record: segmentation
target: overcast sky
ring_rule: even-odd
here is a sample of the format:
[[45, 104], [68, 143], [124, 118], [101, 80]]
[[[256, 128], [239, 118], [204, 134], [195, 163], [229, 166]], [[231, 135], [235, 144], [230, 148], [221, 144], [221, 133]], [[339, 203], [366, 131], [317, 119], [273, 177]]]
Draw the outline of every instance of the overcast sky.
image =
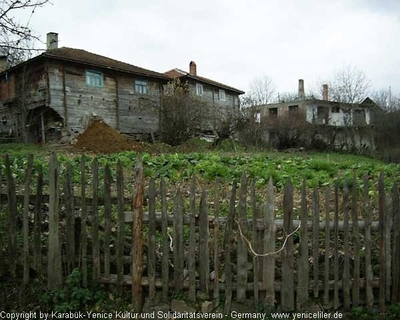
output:
[[296, 92], [299, 78], [304, 79], [306, 92], [317, 83], [331, 77], [333, 73], [347, 65], [351, 65], [365, 72], [370, 79], [374, 89], [387, 89], [391, 85], [393, 94], [400, 94], [400, 0], [241, 0], [204, 0], [200, 1], [162, 0], [99, 0], [95, 1], [81, 0], [51, 0], [52, 4], [37, 10], [29, 24], [45, 42], [47, 32], [59, 32], [59, 46], [79, 48], [159, 72], [164, 72], [175, 67], [188, 70], [190, 60], [197, 62], [197, 74], [246, 91], [254, 78], [266, 75], [273, 79], [279, 92]]

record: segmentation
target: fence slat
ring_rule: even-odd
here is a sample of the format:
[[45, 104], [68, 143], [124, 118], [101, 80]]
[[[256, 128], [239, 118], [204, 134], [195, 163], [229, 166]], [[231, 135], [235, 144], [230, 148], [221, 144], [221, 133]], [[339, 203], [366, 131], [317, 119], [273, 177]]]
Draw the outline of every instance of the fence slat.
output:
[[[123, 196], [124, 191], [123, 174], [123, 170], [121, 162], [118, 159], [117, 166], [117, 178], [116, 182], [117, 186], [117, 196], [118, 200], [117, 209], [117, 250], [116, 254], [117, 264], [117, 291], [122, 294], [123, 286], [123, 276], [124, 272], [123, 259], [123, 253], [125, 240], [124, 237], [125, 236], [124, 231], [124, 209]], [[136, 219], [133, 217], [133, 221]], [[134, 238], [132, 236], [132, 241]], [[132, 255], [133, 258], [133, 252]]]
[[162, 222], [162, 240], [163, 238], [162, 246], [162, 254], [163, 252], [162, 261], [162, 285], [163, 285], [162, 289], [163, 291], [162, 295], [164, 301], [168, 301], [169, 274], [169, 248], [168, 223], [167, 205], [166, 198], [166, 191], [165, 180], [161, 179], [160, 185], [161, 193], [161, 200]]
[[41, 209], [43, 190], [43, 169], [42, 165], [38, 165], [38, 170], [37, 182], [36, 195], [35, 207], [34, 216], [33, 239], [34, 268], [41, 274], [42, 269], [42, 265], [41, 242], [41, 230], [42, 216]]
[[385, 255], [386, 261], [385, 272], [386, 278], [385, 283], [386, 292], [385, 296], [387, 301], [391, 301], [391, 271], [392, 257], [391, 250], [392, 252], [391, 243], [392, 218], [392, 200], [390, 195], [386, 195], [385, 200]]
[[156, 249], [156, 226], [155, 215], [156, 197], [155, 182], [153, 178], [152, 178], [149, 183], [148, 195], [149, 213], [148, 239], [148, 268], [149, 290], [149, 298], [151, 302], [155, 299], [156, 291], [155, 285], [156, 271], [156, 257], [155, 253]]
[[73, 196], [72, 173], [72, 168], [70, 163], [68, 163], [66, 169], [64, 180], [64, 199], [65, 205], [66, 227], [66, 233], [67, 249], [66, 247], [67, 255], [67, 271], [69, 275], [75, 267], [75, 226], [74, 211]]
[[[142, 308], [142, 287], [141, 283], [142, 279], [143, 259], [143, 212], [144, 190], [144, 179], [143, 164], [140, 158], [138, 159], [134, 171], [134, 184], [135, 188], [133, 200], [133, 208], [134, 216], [132, 228], [132, 294], [132, 303], [136, 312], [141, 312]], [[122, 176], [122, 166], [119, 160], [118, 165]], [[121, 200], [122, 208], [123, 206], [123, 194]], [[121, 219], [123, 214], [121, 213]]]
[[233, 288], [232, 287], [232, 278], [231, 253], [231, 241], [234, 219], [235, 221], [235, 211], [236, 193], [237, 183], [238, 182], [234, 181], [232, 187], [231, 195], [230, 199], [228, 220], [225, 227], [224, 240], [223, 244], [224, 246], [225, 273], [225, 298], [224, 313], [227, 314], [231, 310]]
[[[282, 284], [281, 299], [282, 311], [286, 312], [294, 310], [294, 273], [293, 238], [291, 235], [287, 240], [287, 241], [281, 253], [282, 265]], [[293, 188], [290, 178], [285, 186], [283, 199], [284, 231], [284, 235], [287, 236], [291, 234], [293, 228], [292, 224], [293, 216]]]
[[110, 251], [111, 231], [111, 215], [112, 211], [111, 200], [111, 186], [112, 180], [110, 167], [108, 162], [105, 167], [104, 178], [104, 199], [105, 203], [104, 208], [105, 232], [104, 239], [104, 274], [106, 278], [110, 277], [110, 263], [111, 255]]
[[[329, 187], [325, 187], [325, 222], [326, 220], [325, 229], [325, 239], [324, 262], [324, 293], [323, 302], [326, 309], [328, 309], [330, 300], [329, 297], [329, 276], [330, 248], [330, 230], [329, 226], [330, 220], [330, 191]], [[337, 241], [337, 239], [334, 240]]]
[[49, 237], [48, 260], [48, 289], [51, 290], [61, 286], [62, 282], [61, 252], [59, 226], [59, 165], [57, 155], [53, 152], [50, 157], [49, 174]]
[[319, 197], [319, 193], [317, 189], [313, 189], [313, 219], [312, 230], [313, 260], [313, 280], [314, 278], [313, 287], [313, 294], [316, 299], [319, 295], [319, 286], [318, 288], [319, 278], [319, 201], [320, 201]]
[[11, 276], [14, 277], [16, 276], [17, 242], [16, 228], [17, 206], [16, 198], [15, 183], [14, 179], [12, 175], [10, 159], [7, 153], [5, 160], [5, 165], [7, 185], [8, 209], [8, 252], [9, 260], [8, 262]]
[[275, 303], [275, 290], [274, 286], [275, 278], [275, 256], [272, 254], [276, 249], [276, 237], [275, 239], [276, 232], [276, 228], [274, 223], [275, 217], [275, 199], [274, 188], [272, 178], [270, 178], [267, 186], [266, 193], [266, 200], [264, 206], [264, 216], [266, 225], [266, 229], [264, 235], [264, 254], [272, 253], [270, 254], [264, 256], [263, 263], [263, 286], [266, 292], [265, 301], [266, 306], [271, 312], [274, 307]]
[[369, 178], [367, 174], [364, 177], [364, 203], [363, 207], [364, 209], [365, 229], [364, 233], [365, 237], [365, 267], [366, 289], [366, 305], [369, 309], [373, 307], [374, 299], [373, 291], [372, 287], [373, 273], [371, 262], [371, 243], [372, 245], [371, 236], [372, 210], [371, 209], [369, 195]]
[[297, 309], [302, 310], [306, 307], [308, 300], [309, 276], [309, 249], [307, 225], [308, 216], [307, 207], [307, 200], [306, 179], [303, 180], [301, 195], [301, 217], [300, 240], [299, 250], [298, 267], [297, 296]]
[[29, 207], [30, 185], [31, 180], [33, 165], [33, 156], [31, 153], [28, 158], [27, 168], [25, 174], [24, 196], [23, 219], [23, 284], [26, 285], [29, 283]]
[[100, 252], [99, 237], [99, 233], [98, 214], [99, 216], [98, 203], [99, 173], [99, 167], [98, 160], [96, 157], [93, 161], [93, 177], [92, 186], [93, 190], [92, 193], [93, 197], [92, 210], [92, 248], [93, 270], [93, 280], [97, 281], [100, 276]]
[[236, 302], [245, 302], [246, 300], [247, 271], [248, 251], [246, 243], [243, 237], [247, 237], [248, 229], [247, 224], [246, 209], [247, 187], [247, 178], [245, 173], [242, 174], [240, 185], [239, 200], [238, 223], [242, 232], [241, 233], [238, 239], [237, 250], [237, 289]]
[[[257, 219], [263, 218], [259, 215], [261, 214], [257, 207], [257, 202], [255, 188], [255, 179], [252, 179], [250, 186], [250, 196], [252, 215], [253, 219], [252, 230], [252, 238], [253, 246], [257, 254], [262, 253], [261, 243], [259, 233], [256, 228]], [[259, 294], [259, 290], [260, 266], [259, 268], [260, 262], [260, 257], [256, 256], [253, 259], [253, 269], [254, 297], [255, 309], [259, 304], [260, 299]]]
[[347, 182], [346, 180], [344, 184], [343, 199], [343, 212], [344, 226], [343, 235], [344, 257], [344, 264], [342, 280], [343, 284], [343, 305], [345, 310], [350, 310], [350, 255], [349, 232], [349, 192]]
[[[1, 216], [3, 211], [3, 207], [1, 201], [0, 204], [0, 278], [3, 277], [4, 273], [4, 265], [3, 246], [3, 236], [2, 236], [5, 229], [5, 223], [2, 223], [3, 219], [1, 219]], [[2, 193], [2, 184], [3, 178], [2, 173], [2, 169], [0, 166], [0, 196]]]
[[87, 218], [86, 195], [86, 164], [85, 157], [84, 154], [81, 158], [81, 175], [80, 179], [81, 187], [81, 238], [80, 242], [81, 246], [81, 258], [82, 286], [86, 288], [88, 283], [87, 259]]
[[384, 179], [384, 175], [382, 171], [378, 181], [379, 203], [379, 254], [380, 267], [379, 270], [379, 308], [381, 312], [385, 311], [386, 279], [385, 270], [386, 272], [386, 260], [385, 253], [386, 255], [385, 244], [385, 196]]
[[358, 195], [356, 174], [354, 173], [353, 179], [352, 190], [352, 206], [351, 204], [352, 212], [352, 229], [353, 233], [352, 234], [353, 249], [354, 263], [353, 272], [352, 295], [352, 307], [358, 307], [360, 303], [360, 244], [358, 222]]
[[334, 308], [336, 311], [339, 307], [339, 266], [338, 245], [338, 241], [335, 240], [338, 239], [339, 235], [338, 229], [339, 219], [339, 188], [337, 180], [335, 183], [334, 192], [334, 230], [333, 230], [335, 242], [334, 240], [334, 253], [333, 251], [334, 259]]
[[174, 204], [174, 232], [173, 241], [174, 263], [174, 283], [175, 293], [178, 294], [182, 292], [183, 286], [183, 276], [184, 258], [183, 235], [183, 218], [184, 212], [182, 195], [180, 190], [178, 189], [175, 197]]
[[220, 192], [219, 188], [220, 188], [219, 178], [217, 178], [215, 184], [214, 212], [214, 291], [213, 295], [214, 303], [214, 308], [218, 307], [220, 303], [219, 280], [220, 276], [219, 275], [219, 255], [220, 251], [219, 238], [219, 222], [220, 200]]
[[195, 239], [196, 229], [195, 225], [196, 215], [196, 202], [195, 204], [196, 188], [194, 175], [191, 180], [190, 193], [190, 223], [188, 255], [188, 261], [189, 283], [189, 298], [192, 302], [196, 300], [196, 244]]
[[209, 259], [209, 246], [208, 242], [209, 238], [209, 233], [208, 210], [208, 197], [207, 192], [203, 188], [200, 201], [199, 229], [199, 271], [200, 289], [202, 293], [203, 297], [208, 299], [209, 289], [210, 268]]
[[400, 219], [399, 192], [397, 183], [395, 181], [393, 188], [393, 204], [392, 208], [393, 212], [393, 225], [395, 226], [393, 229], [393, 246], [392, 269], [393, 275], [392, 294], [392, 300], [391, 300], [393, 304], [400, 302], [400, 228], [397, 226], [400, 226]]

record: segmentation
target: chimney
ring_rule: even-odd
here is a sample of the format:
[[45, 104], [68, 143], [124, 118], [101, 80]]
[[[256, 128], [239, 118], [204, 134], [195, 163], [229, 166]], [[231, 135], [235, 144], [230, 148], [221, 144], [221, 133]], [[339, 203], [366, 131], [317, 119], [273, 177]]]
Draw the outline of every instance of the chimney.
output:
[[299, 99], [304, 99], [305, 95], [304, 86], [304, 81], [303, 79], [299, 79], [298, 91], [298, 95]]
[[53, 32], [49, 32], [48, 34], [47, 32], [47, 50], [56, 49], [58, 48], [58, 33]]
[[189, 71], [190, 75], [196, 76], [197, 74], [197, 67], [195, 62], [193, 61], [191, 61], [189, 65]]
[[3, 55], [1, 55], [0, 58], [0, 72], [1, 72], [7, 69], [8, 65], [7, 67], [7, 56]]
[[328, 94], [328, 84], [323, 84], [323, 90], [322, 99], [326, 101], [330, 100], [329, 99]]

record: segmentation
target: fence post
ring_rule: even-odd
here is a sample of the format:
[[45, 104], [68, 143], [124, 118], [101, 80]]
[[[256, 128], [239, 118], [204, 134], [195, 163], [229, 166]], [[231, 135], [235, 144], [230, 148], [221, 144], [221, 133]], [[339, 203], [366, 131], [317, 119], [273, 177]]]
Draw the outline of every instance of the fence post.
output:
[[395, 181], [393, 188], [393, 222], [394, 227], [393, 234], [393, 241], [392, 264], [393, 262], [392, 269], [393, 275], [392, 296], [392, 303], [396, 303], [400, 302], [400, 227], [399, 229], [400, 223], [400, 215], [399, 196], [399, 192], [397, 183]]
[[297, 309], [302, 310], [306, 305], [308, 301], [309, 281], [309, 247], [308, 230], [307, 224], [308, 220], [307, 203], [307, 199], [306, 180], [304, 179], [302, 184], [301, 201], [301, 217], [300, 240], [298, 266], [297, 296]]
[[53, 152], [50, 157], [49, 174], [49, 237], [48, 260], [48, 289], [51, 290], [61, 286], [62, 282], [61, 253], [59, 226], [59, 165], [57, 155]]
[[5, 165], [7, 185], [8, 205], [8, 234], [9, 232], [8, 241], [8, 248], [9, 262], [11, 277], [16, 278], [16, 270], [17, 248], [16, 221], [17, 213], [17, 203], [16, 198], [15, 183], [14, 179], [12, 175], [11, 167], [9, 155], [7, 153], [5, 160]]
[[349, 193], [347, 181], [346, 180], [344, 184], [343, 207], [343, 217], [344, 221], [343, 228], [343, 234], [344, 256], [344, 264], [342, 280], [343, 300], [344, 301], [343, 305], [345, 310], [350, 310], [350, 257], [349, 234], [349, 202], [348, 204]]
[[243, 234], [240, 234], [238, 241], [237, 248], [237, 283], [236, 302], [245, 302], [246, 300], [247, 273], [248, 251], [247, 246], [243, 237], [247, 237], [248, 228], [247, 225], [246, 209], [247, 187], [247, 178], [244, 172], [241, 178], [239, 197], [239, 206], [238, 219], [237, 221], [241, 229]]
[[156, 197], [155, 182], [153, 177], [149, 183], [148, 195], [149, 213], [148, 239], [148, 268], [149, 290], [149, 299], [151, 302], [155, 299], [156, 291], [155, 283], [156, 271], [156, 258], [155, 254], [156, 248], [156, 212], [155, 214]]
[[[124, 270], [123, 255], [124, 251], [125, 237], [124, 227], [125, 223], [124, 218], [124, 192], [123, 173], [123, 169], [120, 160], [118, 160], [117, 165], [117, 231], [118, 229], [117, 238], [117, 247], [116, 251], [117, 257], [117, 291], [121, 294], [123, 290]], [[133, 221], [135, 218], [133, 215]], [[132, 256], [133, 258], [133, 251]], [[132, 239], [133, 242], [133, 236]], [[133, 265], [132, 268], [133, 271]]]
[[29, 207], [30, 185], [31, 180], [33, 165], [33, 156], [31, 153], [28, 158], [27, 168], [25, 174], [24, 198], [23, 215], [23, 274], [23, 284], [26, 285], [29, 283], [29, 215]]
[[214, 211], [214, 292], [213, 296], [214, 300], [214, 308], [218, 307], [220, 303], [219, 282], [219, 255], [220, 251], [219, 246], [219, 221], [220, 199], [220, 191], [219, 178], [217, 178], [215, 182], [215, 188]]
[[352, 212], [353, 244], [354, 265], [353, 272], [352, 301], [352, 307], [359, 307], [360, 289], [360, 243], [359, 236], [358, 213], [358, 201], [357, 180], [355, 172], [353, 177], [352, 194]]
[[195, 197], [196, 193], [195, 178], [192, 176], [190, 188], [190, 219], [189, 226], [190, 230], [189, 236], [188, 259], [189, 286], [189, 298], [192, 302], [196, 300], [196, 245], [195, 239], [196, 227], [195, 228], [196, 210]]
[[86, 156], [82, 155], [80, 164], [81, 168], [81, 177], [80, 181], [81, 185], [81, 242], [80, 240], [81, 248], [81, 258], [82, 286], [86, 288], [87, 286], [87, 218], [86, 195], [86, 170], [85, 157]]
[[166, 193], [165, 180], [162, 178], [160, 183], [161, 193], [161, 200], [162, 222], [162, 234], [163, 238], [162, 253], [163, 253], [162, 260], [162, 270], [163, 300], [168, 302], [169, 275], [169, 249], [168, 238], [169, 240], [168, 231], [168, 217], [167, 212]]
[[41, 208], [43, 192], [43, 169], [41, 164], [38, 168], [37, 186], [36, 190], [36, 194], [35, 209], [34, 218], [33, 239], [34, 268], [41, 274], [42, 268], [41, 242], [41, 223], [42, 219]]
[[174, 282], [175, 292], [178, 294], [182, 292], [183, 286], [183, 279], [184, 257], [183, 234], [183, 218], [184, 212], [182, 195], [180, 189], [178, 189], [175, 196], [174, 205], [174, 213], [173, 226], [174, 230], [173, 241], [174, 263]]
[[65, 179], [64, 184], [64, 195], [65, 205], [66, 225], [66, 229], [67, 249], [66, 247], [67, 255], [67, 271], [69, 275], [75, 267], [75, 230], [74, 207], [74, 198], [72, 180], [72, 168], [70, 163], [68, 162], [66, 169]]
[[[293, 242], [293, 238], [291, 235], [287, 240], [281, 253], [282, 265], [282, 278], [281, 299], [282, 311], [293, 311], [295, 307], [294, 304], [294, 269]], [[283, 229], [284, 235], [287, 236], [291, 234], [293, 227], [293, 187], [290, 178], [286, 184], [284, 189], [283, 206], [283, 216], [284, 214]]]
[[[3, 234], [5, 227], [4, 229], [4, 224], [1, 223], [2, 219], [0, 219], [0, 278], [3, 276], [4, 272], [4, 266], [3, 247]], [[1, 199], [2, 191], [2, 183], [3, 179], [2, 174], [2, 170], [0, 166], [0, 217], [3, 210], [2, 211], [3, 208]]]
[[327, 308], [328, 310], [329, 304], [329, 270], [330, 242], [330, 191], [329, 187], [326, 187], [325, 190], [325, 238], [324, 267], [324, 296], [323, 300], [325, 308]]
[[104, 184], [104, 214], [105, 226], [104, 249], [104, 274], [106, 278], [110, 278], [110, 252], [111, 230], [111, 216], [112, 212], [111, 197], [111, 182], [112, 180], [110, 167], [108, 162], [105, 167]]
[[338, 242], [337, 240], [339, 235], [338, 231], [339, 213], [339, 190], [338, 181], [335, 182], [334, 191], [334, 230], [333, 230], [335, 242], [334, 240], [334, 253], [333, 251], [334, 260], [334, 310], [337, 310], [339, 307], [339, 271]]
[[[275, 199], [274, 188], [272, 178], [270, 178], [267, 186], [267, 190], [266, 201], [264, 205], [264, 216], [266, 228], [264, 235], [264, 250], [265, 254], [274, 252], [276, 248], [276, 242], [275, 235], [276, 237], [275, 214]], [[264, 271], [263, 276], [263, 286], [266, 290], [265, 303], [270, 312], [274, 309], [275, 303], [275, 289], [274, 285], [275, 281], [275, 256], [271, 254], [264, 257], [263, 262], [263, 267]]]
[[383, 172], [381, 172], [378, 183], [379, 197], [379, 249], [380, 247], [379, 256], [380, 265], [379, 274], [379, 308], [383, 313], [385, 310], [386, 280], [386, 273], [385, 275], [386, 267], [386, 260], [385, 253], [386, 255], [385, 244], [385, 195], [384, 180], [384, 176]]
[[232, 187], [229, 208], [229, 213], [226, 225], [224, 236], [224, 243], [223, 241], [224, 249], [225, 271], [225, 298], [224, 313], [226, 314], [230, 312], [232, 300], [232, 279], [231, 256], [230, 258], [231, 252], [231, 240], [232, 234], [233, 224], [235, 217], [235, 211], [236, 193], [237, 183], [238, 182], [234, 181]]
[[318, 190], [315, 188], [313, 191], [313, 213], [312, 234], [312, 238], [313, 250], [312, 248], [313, 256], [313, 294], [316, 299], [319, 295], [319, 203], [320, 199]]
[[365, 230], [365, 267], [366, 289], [366, 305], [368, 308], [372, 308], [374, 303], [374, 298], [372, 285], [373, 275], [372, 267], [371, 262], [371, 231], [372, 215], [372, 211], [370, 206], [369, 193], [369, 178], [367, 174], [364, 177], [364, 208]]
[[200, 288], [204, 299], [209, 299], [209, 283], [210, 275], [209, 252], [209, 247], [208, 243], [209, 239], [209, 231], [208, 208], [208, 198], [206, 190], [203, 188], [201, 196], [200, 204], [199, 225], [199, 268]]
[[133, 281], [132, 282], [132, 303], [136, 312], [141, 312], [142, 306], [142, 287], [141, 282], [142, 278], [143, 258], [143, 210], [144, 188], [144, 181], [143, 164], [141, 160], [138, 160], [134, 170], [135, 176], [134, 178], [135, 188], [133, 203], [133, 224], [132, 228], [133, 232], [132, 241], [132, 246], [133, 250], [132, 259]]

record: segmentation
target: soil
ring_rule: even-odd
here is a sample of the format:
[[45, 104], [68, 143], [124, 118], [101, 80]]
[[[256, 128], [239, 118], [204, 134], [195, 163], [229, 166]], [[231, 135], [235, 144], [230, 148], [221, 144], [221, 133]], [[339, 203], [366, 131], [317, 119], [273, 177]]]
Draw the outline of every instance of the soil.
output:
[[90, 125], [84, 133], [78, 136], [76, 144], [75, 143], [74, 148], [81, 151], [85, 151], [102, 154], [106, 154], [124, 151], [135, 151], [139, 152], [142, 151], [142, 145], [125, 136], [120, 134], [120, 133], [102, 121], [95, 121]]

